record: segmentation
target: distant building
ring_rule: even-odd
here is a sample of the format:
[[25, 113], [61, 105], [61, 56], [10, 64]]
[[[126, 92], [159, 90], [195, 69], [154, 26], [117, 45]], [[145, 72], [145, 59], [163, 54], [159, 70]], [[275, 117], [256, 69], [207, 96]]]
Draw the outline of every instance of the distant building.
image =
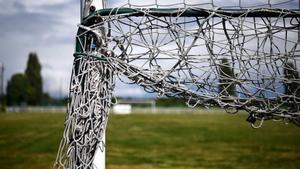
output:
[[118, 114], [131, 114], [132, 112], [132, 106], [129, 104], [117, 104], [113, 106], [113, 113]]
[[155, 112], [156, 110], [156, 101], [153, 99], [120, 99], [116, 102], [118, 103], [114, 105], [112, 109], [112, 112], [116, 114], [129, 114], [133, 112], [139, 108], [139, 111], [141, 111], [141, 109], [145, 110], [148, 112]]

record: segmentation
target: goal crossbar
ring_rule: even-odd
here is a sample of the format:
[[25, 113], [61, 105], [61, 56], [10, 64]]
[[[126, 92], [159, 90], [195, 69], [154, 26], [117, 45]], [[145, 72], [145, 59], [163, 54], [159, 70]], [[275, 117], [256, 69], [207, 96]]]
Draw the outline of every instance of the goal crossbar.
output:
[[282, 9], [259, 8], [253, 9], [227, 9], [217, 8], [216, 10], [200, 8], [107, 8], [96, 11], [88, 16], [83, 20], [83, 23], [87, 22], [91, 18], [95, 16], [103, 16], [101, 17], [115, 15], [139, 16], [150, 15], [160, 17], [168, 16], [168, 17], [172, 16], [172, 17], [176, 16], [181, 17], [205, 17], [209, 16], [213, 13], [215, 14], [211, 17], [229, 16], [227, 17], [283, 17], [281, 16], [288, 17], [300, 17], [300, 9], [288, 9], [290, 10]]

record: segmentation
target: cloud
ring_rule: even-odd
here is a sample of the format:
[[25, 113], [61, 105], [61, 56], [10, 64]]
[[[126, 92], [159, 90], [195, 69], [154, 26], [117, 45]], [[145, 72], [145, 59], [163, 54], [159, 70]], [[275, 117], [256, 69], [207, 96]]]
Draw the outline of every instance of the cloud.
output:
[[[0, 4], [3, 8], [0, 13], [0, 52], [0, 62], [4, 63], [5, 67], [5, 82], [15, 73], [20, 72], [24, 72], [29, 52], [34, 51], [38, 53], [39, 59], [42, 65], [49, 65], [42, 68], [42, 75], [44, 79], [44, 88], [46, 92], [56, 95], [57, 91], [55, 88], [58, 88], [63, 85], [64, 91], [68, 91], [69, 80], [72, 65], [75, 36], [79, 19], [79, 4], [69, 1], [56, 0], [48, 1], [43, 0], [35, 1], [31, 0], [17, 1], [16, 0], [6, 1], [0, 0]], [[59, 79], [66, 79], [60, 84]]]
[[4, 9], [0, 11], [3, 12], [0, 14], [10, 14], [16, 12], [21, 9], [24, 10], [26, 10], [28, 12], [37, 12], [39, 8], [43, 8], [53, 6], [60, 6], [66, 4], [71, 4], [75, 2], [70, 0], [33, 0], [21, 0], [23, 1], [15, 0], [9, 0], [11, 1], [4, 0], [0, 0], [1, 7]]
[[[128, 84], [121, 82], [117, 77], [116, 80], [116, 86], [114, 91], [114, 95], [118, 96], [116, 97], [121, 97], [138, 98], [145, 98], [145, 97], [149, 98], [153, 98], [157, 96], [157, 94], [153, 93], [147, 93], [141, 86], [134, 84]], [[127, 82], [131, 82], [126, 78], [122, 77], [121, 78]]]
[[[67, 2], [68, 2], [68, 3], [72, 1], [68, 0], [70, 1], [66, 0], [50, 0], [52, 1], [46, 0], [22, 0], [22, 3], [27, 6], [30, 7], [38, 7], [45, 6], [58, 5], [63, 4]], [[6, 0], [2, 0], [4, 1]]]

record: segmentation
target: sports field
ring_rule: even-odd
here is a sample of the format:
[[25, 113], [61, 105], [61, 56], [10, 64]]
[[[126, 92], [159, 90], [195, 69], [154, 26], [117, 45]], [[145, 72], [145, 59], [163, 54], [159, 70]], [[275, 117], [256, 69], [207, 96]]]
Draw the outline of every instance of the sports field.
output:
[[[215, 114], [145, 114], [119, 115], [111, 115], [107, 135], [107, 169], [114, 169], [215, 169], [299, 169], [300, 165], [300, 129], [294, 126], [276, 122], [268, 122], [264, 124], [263, 128], [256, 130], [250, 128], [247, 122], [245, 122], [246, 115], [230, 115], [223, 113]], [[59, 142], [63, 129], [64, 114], [38, 113], [20, 113], [16, 114], [0, 114], [0, 169], [48, 169], [52, 168]]]

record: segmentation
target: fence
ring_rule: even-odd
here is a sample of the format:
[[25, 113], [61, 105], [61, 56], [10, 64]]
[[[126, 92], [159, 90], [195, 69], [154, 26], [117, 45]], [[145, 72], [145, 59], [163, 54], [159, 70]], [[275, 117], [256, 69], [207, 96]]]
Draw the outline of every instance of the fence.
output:
[[6, 108], [6, 112], [11, 113], [27, 112], [40, 113], [65, 113], [66, 111], [66, 106], [40, 106], [36, 107], [26, 106], [11, 106], [13, 107], [8, 107]]
[[[175, 107], [156, 107], [154, 110], [153, 107], [142, 107], [144, 108], [138, 107], [133, 107], [131, 113], [137, 114], [141, 113], [150, 113], [154, 114], [159, 113], [166, 114], [170, 114], [175, 113], [173, 114], [190, 113], [196, 113], [203, 114], [210, 113], [208, 114], [220, 113], [224, 113], [225, 111], [219, 108], [212, 108], [208, 109], [204, 108], [195, 108]], [[6, 110], [7, 113], [24, 113], [28, 112], [37, 113], [66, 113], [66, 106], [44, 106], [36, 107], [18, 106], [15, 106], [11, 107], [7, 107]], [[110, 113], [114, 114], [113, 109], [111, 109]]]

